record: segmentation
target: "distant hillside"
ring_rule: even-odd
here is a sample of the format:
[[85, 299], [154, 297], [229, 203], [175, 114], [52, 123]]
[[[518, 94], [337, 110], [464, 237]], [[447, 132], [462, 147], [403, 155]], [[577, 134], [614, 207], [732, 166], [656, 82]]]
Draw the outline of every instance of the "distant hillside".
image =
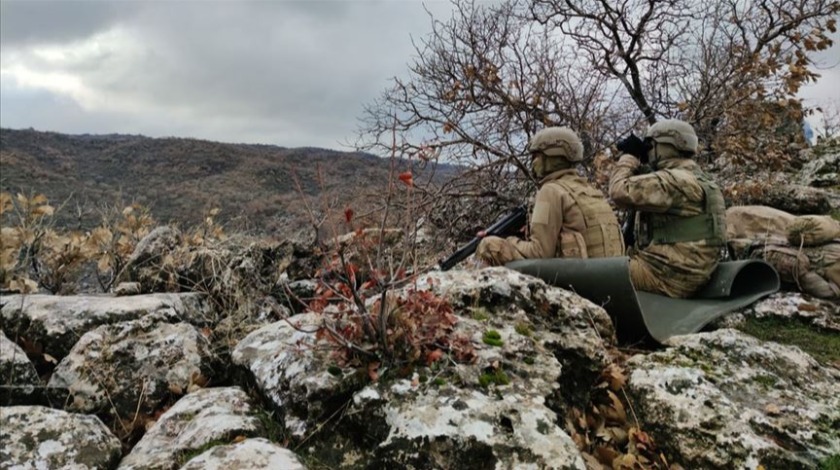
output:
[[[184, 138], [153, 138], [131, 135], [70, 135], [30, 130], [0, 129], [0, 189], [11, 192], [44, 193], [55, 206], [69, 198], [69, 206], [61, 214], [61, 224], [88, 227], [99, 220], [95, 208], [113, 204], [137, 202], [151, 208], [153, 215], [161, 222], [196, 223], [211, 207], [220, 207], [220, 220], [244, 222], [259, 231], [273, 232], [305, 213], [294, 180], [296, 175], [305, 193], [315, 195], [322, 190], [315, 168], [321, 167], [324, 189], [338, 194], [345, 203], [366, 192], [383, 190], [391, 162], [369, 154], [312, 148], [287, 148], [269, 145], [231, 144]], [[442, 179], [455, 173], [454, 166], [437, 170]], [[81, 221], [74, 212], [77, 204], [83, 208]], [[399, 161], [400, 172], [407, 168], [407, 162]]]

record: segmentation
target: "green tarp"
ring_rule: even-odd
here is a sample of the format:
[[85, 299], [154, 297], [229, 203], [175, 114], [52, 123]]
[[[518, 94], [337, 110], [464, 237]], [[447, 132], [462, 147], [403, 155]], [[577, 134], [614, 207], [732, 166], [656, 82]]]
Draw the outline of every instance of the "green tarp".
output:
[[761, 260], [750, 260], [722, 262], [705, 288], [693, 299], [676, 299], [660, 295], [635, 290], [630, 282], [628, 257], [589, 259], [540, 259], [515, 261], [507, 264], [508, 268], [543, 279], [547, 283], [571, 290], [601, 306], [609, 313], [614, 323], [619, 340], [624, 344], [641, 342], [650, 337], [661, 344], [672, 336], [697, 332], [710, 322], [726, 313], [750, 304], [778, 290], [780, 283], [778, 275], [772, 266]]

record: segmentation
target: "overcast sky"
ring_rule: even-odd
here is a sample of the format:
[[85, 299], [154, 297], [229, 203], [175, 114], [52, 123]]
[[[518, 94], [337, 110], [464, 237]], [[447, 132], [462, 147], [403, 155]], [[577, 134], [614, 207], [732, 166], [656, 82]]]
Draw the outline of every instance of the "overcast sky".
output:
[[[0, 0], [0, 126], [8, 128], [31, 128], [68, 133], [122, 133], [199, 138], [226, 142], [267, 143], [290, 147], [311, 146], [347, 150], [343, 143], [351, 141], [364, 105], [376, 98], [388, 85], [393, 76], [404, 75], [414, 50], [410, 40], [419, 40], [432, 29], [426, 8], [438, 19], [448, 19], [451, 8], [447, 0], [277, 0], [253, 2], [223, 0], [94, 1]], [[840, 99], [840, 46], [836, 45], [821, 63], [832, 66], [821, 82], [802, 91], [811, 103]]]

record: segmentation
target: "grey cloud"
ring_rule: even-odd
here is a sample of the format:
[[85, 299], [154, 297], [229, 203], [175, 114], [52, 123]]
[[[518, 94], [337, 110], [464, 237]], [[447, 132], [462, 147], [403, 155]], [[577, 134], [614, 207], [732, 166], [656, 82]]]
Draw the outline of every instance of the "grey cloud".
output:
[[[67, 72], [113, 104], [105, 110], [87, 111], [71, 100], [46, 93], [26, 93], [12, 84], [3, 84], [1, 114], [3, 127], [32, 127], [63, 132], [123, 132], [159, 136], [174, 135], [229, 141], [338, 148], [340, 143], [351, 138], [363, 106], [377, 97], [393, 76], [403, 75], [414, 52], [409, 37], [419, 38], [430, 30], [430, 20], [419, 0], [195, 1], [56, 2], [1, 0], [3, 67], [14, 57], [35, 71]], [[107, 43], [60, 63], [31, 53], [34, 45], [72, 43], [109, 32], [127, 33], [130, 44]], [[431, 0], [426, 5], [439, 20], [448, 18], [450, 2]], [[821, 88], [812, 90], [818, 95], [826, 91]]]
[[[429, 30], [429, 19], [418, 2], [324, 1], [275, 2], [131, 2], [131, 10], [122, 10], [117, 3], [83, 3], [77, 12], [60, 3], [76, 26], [49, 35], [38, 27], [27, 36], [18, 30], [9, 33], [16, 51], [26, 53], [25, 45], [88, 37], [117, 26], [132, 35], [145, 52], [130, 57], [118, 50], [103, 49], [89, 59], [60, 65], [78, 76], [87, 87], [117, 96], [130, 96], [136, 102], [158, 105], [160, 115], [156, 120], [187, 119], [210, 124], [225, 119], [231, 123], [250, 122], [253, 128], [271, 128], [272, 124], [298, 136], [303, 133], [293, 129], [306, 129], [322, 138], [307, 145], [334, 144], [351, 136], [362, 105], [374, 99], [392, 77], [403, 73], [412, 50], [408, 34]], [[30, 10], [16, 3], [9, 9], [8, 22], [34, 23], [29, 19], [45, 13], [45, 5]], [[41, 58], [28, 56], [26, 62], [42, 71], [56, 66]], [[5, 112], [4, 125], [23, 120]], [[263, 138], [287, 145], [273, 136], [284, 132], [275, 132]], [[442, 2], [435, 8], [449, 7]]]
[[65, 42], [83, 39], [114, 24], [122, 17], [130, 16], [134, 10], [141, 5], [137, 2], [125, 1], [121, 2], [49, 0], [3, 0], [0, 4], [0, 44], [7, 47], [23, 44], [45, 44]]

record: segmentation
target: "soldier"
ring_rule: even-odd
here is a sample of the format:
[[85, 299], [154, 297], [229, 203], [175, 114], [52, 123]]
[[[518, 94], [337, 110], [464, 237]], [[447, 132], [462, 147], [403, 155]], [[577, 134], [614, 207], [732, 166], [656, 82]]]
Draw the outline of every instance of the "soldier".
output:
[[[609, 190], [610, 196], [619, 207], [636, 209], [637, 213], [635, 222], [636, 244], [631, 254], [630, 265], [631, 280], [636, 289], [681, 298], [689, 297], [706, 284], [718, 264], [725, 241], [725, 205], [721, 190], [691, 159], [697, 152], [698, 139], [692, 125], [680, 120], [671, 119], [658, 122], [649, 127], [643, 142], [633, 135], [617, 146], [626, 152], [620, 158], [610, 179]], [[647, 158], [653, 172], [635, 176], [640, 164], [640, 158]], [[643, 146], [637, 146], [627, 142], [633, 139]]]
[[619, 225], [616, 217], [601, 191], [593, 187], [577, 173], [576, 165], [583, 160], [583, 146], [575, 132], [566, 127], [549, 127], [540, 131], [531, 138], [528, 149], [531, 154], [531, 169], [540, 184], [530, 222], [530, 240], [523, 240], [516, 237], [501, 238], [494, 236], [483, 237], [476, 250], [476, 256], [490, 265], [502, 265], [511, 261], [523, 259], [563, 257], [570, 258], [591, 258], [623, 255], [624, 247]]

